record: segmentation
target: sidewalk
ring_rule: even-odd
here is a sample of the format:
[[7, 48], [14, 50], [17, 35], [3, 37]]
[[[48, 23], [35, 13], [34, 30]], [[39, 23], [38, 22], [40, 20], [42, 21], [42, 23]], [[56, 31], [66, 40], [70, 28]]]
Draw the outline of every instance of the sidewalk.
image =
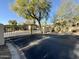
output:
[[0, 46], [0, 59], [11, 59], [10, 51], [9, 50], [7, 46], [5, 44], [4, 46]]
[[10, 43], [7, 43], [7, 45], [11, 54], [11, 59], [26, 59], [26, 57], [25, 57], [23, 52], [21, 51], [19, 51], [19, 49]]

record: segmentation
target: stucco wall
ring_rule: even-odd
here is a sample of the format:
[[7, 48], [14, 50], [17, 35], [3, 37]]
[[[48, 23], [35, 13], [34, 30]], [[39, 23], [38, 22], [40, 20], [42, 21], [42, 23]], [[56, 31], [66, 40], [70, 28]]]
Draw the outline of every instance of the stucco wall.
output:
[[4, 27], [1, 23], [0, 25], [0, 45], [4, 45], [4, 33], [3, 35], [4, 31]]

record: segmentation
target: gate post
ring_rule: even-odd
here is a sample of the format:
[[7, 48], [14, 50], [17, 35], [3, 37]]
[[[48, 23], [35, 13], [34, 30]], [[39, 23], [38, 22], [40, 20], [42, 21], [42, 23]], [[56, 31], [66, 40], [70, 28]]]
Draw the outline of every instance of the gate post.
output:
[[4, 25], [0, 24], [0, 45], [4, 45], [5, 40], [4, 39]]

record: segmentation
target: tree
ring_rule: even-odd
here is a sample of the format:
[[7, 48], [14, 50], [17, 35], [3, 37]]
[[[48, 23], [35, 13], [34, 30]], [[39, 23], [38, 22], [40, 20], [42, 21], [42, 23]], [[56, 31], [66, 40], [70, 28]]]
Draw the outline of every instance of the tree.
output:
[[9, 20], [8, 22], [10, 26], [12, 29], [12, 31], [16, 30], [17, 25], [17, 21], [15, 20]]
[[54, 23], [54, 30], [57, 32], [67, 32], [68, 30], [68, 25], [66, 20], [62, 19], [57, 19]]
[[48, 0], [15, 0], [17, 1], [13, 4], [12, 8], [13, 6], [13, 9], [18, 15], [23, 17], [28, 20], [30, 19], [33, 20], [37, 20], [38, 23], [41, 30], [41, 25], [40, 21], [44, 18], [47, 18], [49, 13], [50, 8], [50, 4]]
[[[57, 15], [60, 16], [64, 16], [70, 14], [68, 13], [72, 13], [72, 9], [74, 9], [73, 5], [74, 7], [74, 0], [61, 0], [61, 3], [58, 10], [57, 11]], [[70, 10], [71, 10], [71, 11], [70, 12]]]

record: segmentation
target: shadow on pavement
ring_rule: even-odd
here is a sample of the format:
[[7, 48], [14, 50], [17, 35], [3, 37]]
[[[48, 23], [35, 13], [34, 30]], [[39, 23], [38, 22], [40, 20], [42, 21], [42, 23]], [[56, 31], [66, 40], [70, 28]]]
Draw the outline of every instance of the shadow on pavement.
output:
[[[25, 38], [27, 37], [22, 37], [22, 39], [20, 38], [17, 39], [19, 40], [14, 40], [14, 43], [19, 46], [21, 50], [23, 51], [27, 59], [79, 59], [79, 36], [75, 35], [44, 35], [46, 37], [50, 37], [49, 38], [42, 40], [42, 37], [40, 36], [44, 36], [42, 35], [36, 35], [28, 37], [29, 39], [29, 40]], [[31, 43], [32, 45], [28, 48], [28, 47]], [[40, 42], [37, 41], [40, 40]], [[15, 43], [16, 41], [17, 43], [18, 44]], [[25, 48], [23, 47], [27, 47], [26, 48]], [[22, 48], [23, 48], [25, 49], [21, 49]]]

